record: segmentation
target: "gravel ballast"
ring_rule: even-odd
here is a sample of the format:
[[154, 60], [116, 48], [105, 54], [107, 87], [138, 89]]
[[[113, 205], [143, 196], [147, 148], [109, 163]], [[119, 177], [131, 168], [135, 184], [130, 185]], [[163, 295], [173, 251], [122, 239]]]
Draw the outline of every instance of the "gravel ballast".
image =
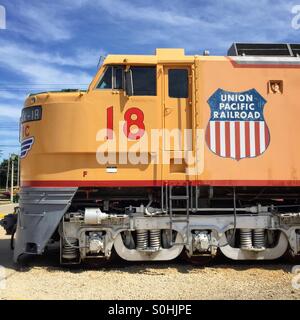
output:
[[194, 266], [182, 261], [159, 263], [140, 263], [116, 262], [108, 266], [86, 266], [74, 268], [60, 267], [54, 250], [50, 251], [47, 256], [32, 258], [24, 267], [15, 266], [12, 261], [12, 253], [9, 247], [9, 236], [4, 235], [4, 230], [0, 228], [0, 264], [5, 268], [6, 288], [0, 289], [0, 299], [134, 299], [300, 299], [300, 290], [293, 287], [291, 282], [294, 276], [291, 272], [293, 265], [283, 261], [275, 262], [248, 262], [239, 263], [222, 258], [214, 261], [212, 265], [204, 267]]

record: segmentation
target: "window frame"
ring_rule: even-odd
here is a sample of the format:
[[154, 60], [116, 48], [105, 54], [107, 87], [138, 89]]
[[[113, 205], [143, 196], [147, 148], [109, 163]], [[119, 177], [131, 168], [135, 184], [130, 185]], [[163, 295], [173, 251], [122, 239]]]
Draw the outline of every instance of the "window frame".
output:
[[[133, 88], [133, 92], [132, 97], [157, 97], [158, 88], [157, 69], [157, 65], [145, 65], [133, 64], [129, 66], [128, 71], [131, 71], [132, 84]], [[155, 94], [153, 95], [138, 95], [134, 94], [134, 79], [133, 72], [132, 68], [151, 68], [155, 70]]]
[[[116, 90], [123, 91], [125, 90], [125, 66], [119, 65], [115, 65], [117, 66], [111, 66], [113, 67], [112, 72], [112, 90]], [[116, 69], [121, 69], [122, 71], [122, 88], [116, 88], [117, 81], [116, 74]]]
[[[124, 80], [125, 72], [125, 66], [123, 65], [106, 65], [104, 70], [102, 74], [96, 84], [94, 89], [97, 90], [102, 90], [106, 91], [109, 90], [114, 91], [124, 91], [125, 79]], [[112, 85], [112, 88], [99, 88], [99, 86], [108, 69], [108, 68], [112, 68], [112, 77], [111, 81]], [[116, 84], [116, 74], [115, 69], [118, 68], [122, 70], [122, 88], [115, 88]]]
[[[173, 99], [188, 99], [190, 96], [190, 89], [189, 74], [190, 76], [189, 69], [186, 67], [174, 67], [176, 66], [168, 68], [168, 98]], [[179, 71], [184, 70], [186, 72], [187, 76], [186, 80], [187, 90], [187, 95], [185, 96], [175, 97], [170, 95], [170, 71], [173, 70]]]

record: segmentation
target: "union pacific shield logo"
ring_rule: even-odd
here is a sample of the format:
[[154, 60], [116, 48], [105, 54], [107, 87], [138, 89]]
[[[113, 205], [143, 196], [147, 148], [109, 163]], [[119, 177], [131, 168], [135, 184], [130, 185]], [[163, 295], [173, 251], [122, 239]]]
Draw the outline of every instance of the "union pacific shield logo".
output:
[[206, 131], [206, 142], [211, 151], [220, 156], [226, 158], [230, 158], [238, 160], [245, 158], [253, 158], [258, 156], [265, 152], [269, 145], [270, 141], [270, 136], [268, 128], [264, 118], [263, 111], [266, 100], [254, 89], [242, 92], [231, 92], [219, 89], [209, 98], [208, 103], [211, 109], [211, 116]]

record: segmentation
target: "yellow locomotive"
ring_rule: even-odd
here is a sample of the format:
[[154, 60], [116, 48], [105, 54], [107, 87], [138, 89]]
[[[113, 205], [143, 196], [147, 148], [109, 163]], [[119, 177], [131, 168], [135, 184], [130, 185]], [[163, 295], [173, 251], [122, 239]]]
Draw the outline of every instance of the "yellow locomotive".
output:
[[90, 258], [109, 259], [113, 250], [123, 259], [133, 261], [171, 260], [183, 253], [193, 261], [213, 258], [220, 251], [229, 258], [237, 260], [277, 259], [288, 252], [294, 257], [300, 255], [300, 150], [298, 146], [299, 128], [300, 46], [287, 44], [234, 44], [226, 56], [186, 56], [183, 49], [157, 49], [155, 55], [108, 55], [86, 91], [70, 90], [32, 94], [26, 100], [21, 119], [21, 179], [20, 206], [14, 255], [16, 262], [22, 254], [42, 254], [50, 239], [60, 241], [60, 263], [77, 263]]

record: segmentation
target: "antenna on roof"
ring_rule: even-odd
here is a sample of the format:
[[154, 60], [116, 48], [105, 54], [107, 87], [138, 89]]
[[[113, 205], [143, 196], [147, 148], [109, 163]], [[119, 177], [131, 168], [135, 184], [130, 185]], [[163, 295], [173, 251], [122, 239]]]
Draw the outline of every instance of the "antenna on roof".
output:
[[100, 55], [99, 60], [97, 66], [97, 70], [101, 67], [104, 61], [105, 57], [106, 56]]

